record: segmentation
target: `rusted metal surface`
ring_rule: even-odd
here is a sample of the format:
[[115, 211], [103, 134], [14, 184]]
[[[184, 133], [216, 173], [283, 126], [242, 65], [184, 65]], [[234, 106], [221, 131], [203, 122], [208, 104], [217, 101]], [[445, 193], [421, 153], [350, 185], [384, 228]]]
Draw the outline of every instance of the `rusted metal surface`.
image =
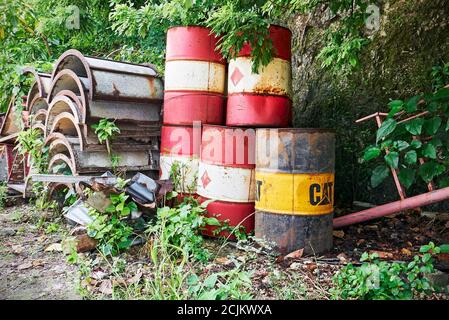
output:
[[328, 250], [332, 247], [332, 222], [334, 198], [335, 135], [332, 130], [320, 129], [257, 129], [256, 140], [256, 218], [256, 236], [276, 243], [278, 249], [283, 252], [293, 251], [303, 247], [306, 253], [321, 253]]
[[163, 82], [154, 68], [147, 66], [133, 64], [98, 58], [90, 57], [82, 55], [79, 51], [72, 49], [62, 54], [56, 63], [52, 76], [53, 83], [61, 71], [70, 69], [81, 78], [87, 79], [86, 87], [89, 91], [89, 100], [139, 101], [148, 102], [162, 100], [163, 96]]
[[51, 75], [44, 73], [39, 73], [33, 68], [24, 68], [22, 72], [24, 74], [29, 74], [33, 76], [34, 80], [28, 93], [27, 98], [26, 110], [31, 110], [32, 103], [37, 97], [45, 99], [49, 91], [51, 84]]
[[332, 220], [333, 214], [313, 216], [281, 215], [257, 210], [255, 218], [255, 231], [256, 237], [261, 237], [274, 244], [275, 248], [284, 254], [303, 248], [305, 254], [318, 254], [331, 250], [333, 245], [332, 232]]
[[223, 124], [225, 113], [225, 98], [226, 62], [220, 53], [215, 50], [217, 40], [208, 28], [200, 27], [175, 27], [169, 29], [167, 33], [167, 47], [165, 77], [164, 112], [164, 124], [183, 125], [192, 125], [194, 121], [201, 121], [202, 123]]
[[229, 65], [228, 80], [228, 93], [226, 125], [232, 125], [270, 127], [288, 126], [291, 122], [292, 77], [291, 66], [291, 33], [288, 29], [276, 26], [270, 26], [270, 33], [273, 43], [275, 54], [273, 60], [265, 67], [259, 67], [258, 73], [252, 73], [251, 47], [246, 43], [239, 53], [238, 57], [230, 61]]
[[[242, 203], [218, 201], [213, 201], [207, 205], [206, 209], [207, 211], [207, 217], [214, 217], [222, 223], [226, 222], [232, 230], [250, 233], [254, 232], [254, 202], [246, 203]], [[232, 240], [235, 240], [235, 236], [230, 236], [229, 230], [223, 231], [219, 233], [213, 232], [218, 228], [211, 226], [207, 226], [203, 233], [204, 234], [213, 237], [228, 237]], [[201, 203], [210, 199], [199, 197], [200, 204]]]
[[255, 199], [255, 186], [254, 182], [255, 166], [254, 156], [255, 152], [255, 138], [253, 129], [237, 128], [208, 125], [204, 125], [202, 133], [201, 154], [198, 173], [198, 184], [197, 193], [201, 196], [217, 200], [235, 202], [253, 202]]

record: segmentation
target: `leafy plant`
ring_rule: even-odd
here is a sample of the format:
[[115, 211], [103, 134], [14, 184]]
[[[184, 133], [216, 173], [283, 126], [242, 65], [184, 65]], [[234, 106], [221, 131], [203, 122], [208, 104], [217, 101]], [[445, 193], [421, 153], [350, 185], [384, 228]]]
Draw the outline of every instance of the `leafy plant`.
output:
[[[379, 165], [374, 169], [371, 179], [371, 185], [376, 188], [389, 174], [388, 167], [399, 170], [398, 178], [404, 187], [409, 188], [420, 180], [426, 183], [436, 180], [439, 187], [449, 186], [449, 182], [444, 175], [449, 169], [449, 124], [449, 88], [440, 88], [432, 93], [415, 95], [407, 100], [393, 100], [388, 104], [390, 111], [386, 119], [377, 131], [376, 138], [376, 144], [367, 147], [364, 152], [363, 158], [366, 162], [378, 159], [384, 154], [383, 159], [384, 164]], [[420, 163], [419, 159], [423, 159], [425, 163]]]
[[58, 231], [60, 227], [59, 224], [55, 223], [51, 223], [46, 227], [45, 232], [47, 234], [49, 234], [54, 233]]
[[[184, 163], [174, 160], [170, 168], [169, 177], [173, 184], [173, 189], [178, 191], [182, 194], [186, 193], [188, 194], [192, 194], [196, 193], [197, 172], [192, 172], [192, 167]], [[189, 177], [194, 176], [193, 181], [189, 181]]]
[[105, 255], [116, 255], [122, 250], [128, 249], [132, 244], [131, 236], [133, 232], [133, 228], [129, 226], [125, 220], [127, 219], [131, 212], [137, 210], [137, 205], [133, 202], [128, 200], [129, 196], [123, 193], [117, 195], [113, 194], [110, 195], [111, 205], [106, 208], [105, 213], [102, 213], [92, 208], [88, 211], [94, 220], [88, 226], [88, 235], [93, 238], [99, 241], [98, 248]]
[[[210, 202], [207, 201], [200, 204], [194, 199], [189, 199], [182, 203], [178, 207], [172, 208], [168, 207], [158, 208], [157, 213], [156, 222], [148, 227], [147, 232], [151, 237], [161, 232], [159, 236], [160, 240], [182, 250], [187, 257], [193, 256], [196, 260], [203, 261], [207, 261], [211, 255], [203, 246], [204, 241], [201, 232], [207, 225], [219, 225], [218, 219], [210, 218], [204, 216], [205, 209]], [[179, 250], [175, 250], [174, 254], [179, 254]]]
[[97, 135], [98, 139], [101, 144], [106, 143], [107, 150], [109, 155], [112, 156], [110, 144], [112, 140], [116, 135], [120, 133], [120, 129], [116, 126], [115, 122], [107, 119], [101, 119], [98, 124], [91, 125], [94, 130], [95, 128], [95, 134]]
[[236, 266], [236, 267], [230, 270], [211, 274], [202, 281], [195, 273], [190, 275], [187, 280], [189, 294], [193, 299], [200, 300], [248, 300], [252, 299], [252, 295], [248, 291], [252, 284], [251, 279], [252, 273], [242, 270], [241, 265], [236, 259], [232, 259]]
[[4, 182], [0, 182], [0, 209], [4, 208], [5, 204], [6, 204], [6, 200], [8, 188], [6, 183]]
[[31, 128], [29, 129], [20, 131], [17, 138], [18, 143], [15, 148], [21, 155], [25, 156], [29, 155], [31, 161], [31, 165], [40, 173], [47, 173], [48, 158], [49, 156], [48, 151], [48, 147], [44, 145], [44, 139], [40, 130]]
[[349, 264], [339, 271], [333, 278], [334, 287], [332, 290], [333, 297], [339, 299], [389, 300], [402, 299], [413, 299], [417, 293], [430, 294], [433, 290], [426, 276], [434, 271], [433, 260], [432, 256], [441, 252], [440, 248], [431, 243], [420, 248], [421, 255], [416, 255], [410, 263], [380, 261], [377, 254], [369, 254], [365, 252], [361, 257], [362, 265], [358, 267]]

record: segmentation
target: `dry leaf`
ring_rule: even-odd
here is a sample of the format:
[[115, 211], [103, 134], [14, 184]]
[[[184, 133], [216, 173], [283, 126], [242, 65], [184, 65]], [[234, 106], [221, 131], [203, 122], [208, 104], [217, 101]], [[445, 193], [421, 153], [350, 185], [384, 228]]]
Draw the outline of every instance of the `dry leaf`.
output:
[[219, 257], [215, 259], [215, 262], [219, 264], [225, 264], [225, 265], [230, 263], [230, 259], [229, 259], [226, 257]]
[[359, 239], [356, 244], [358, 246], [359, 246], [364, 243], [365, 243], [366, 240], [364, 239]]
[[36, 259], [37, 260], [33, 260], [32, 264], [34, 268], [35, 267], [44, 265], [44, 261], [41, 259]]
[[276, 257], [275, 262], [276, 263], [280, 263], [284, 261], [284, 256], [280, 255], [281, 256]]
[[62, 247], [61, 243], [54, 243], [50, 245], [43, 251], [48, 252], [52, 252], [56, 251], [58, 252], [62, 252]]
[[401, 252], [402, 254], [407, 256], [411, 256], [412, 254], [412, 253], [409, 249], [403, 248], [402, 247]]
[[18, 254], [22, 253], [24, 251], [24, 247], [21, 245], [13, 245], [12, 247], [13, 253]]
[[302, 248], [292, 252], [285, 256], [285, 259], [298, 259], [302, 257], [303, 256], [304, 248]]
[[341, 254], [337, 255], [337, 258], [341, 261], [339, 262], [345, 263], [347, 261], [347, 257], [345, 253], [340, 253]]
[[111, 280], [106, 280], [102, 282], [99, 288], [99, 292], [106, 295], [112, 295], [113, 291], [112, 288], [112, 284]]
[[139, 282], [143, 274], [140, 272], [138, 273], [132, 277], [127, 280], [128, 284], [132, 284], [137, 283]]
[[345, 235], [344, 231], [340, 230], [337, 230], [333, 231], [333, 236], [340, 239], [343, 239]]

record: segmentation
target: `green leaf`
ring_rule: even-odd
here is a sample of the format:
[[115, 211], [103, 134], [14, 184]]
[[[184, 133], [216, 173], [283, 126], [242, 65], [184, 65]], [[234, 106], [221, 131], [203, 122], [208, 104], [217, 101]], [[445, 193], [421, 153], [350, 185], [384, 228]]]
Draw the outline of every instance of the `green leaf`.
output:
[[407, 152], [404, 157], [404, 160], [406, 164], [415, 164], [417, 161], [417, 152], [415, 150], [411, 150]]
[[377, 187], [378, 186], [387, 178], [389, 174], [389, 170], [387, 166], [383, 165], [379, 165], [381, 166], [378, 166], [373, 170], [371, 178], [371, 184], [373, 188]]
[[429, 143], [426, 143], [422, 149], [422, 155], [425, 157], [432, 159], [436, 159], [436, 150], [433, 144]]
[[415, 118], [405, 123], [405, 127], [407, 131], [413, 135], [420, 135], [422, 130], [423, 122], [424, 124], [424, 119], [419, 118]]
[[417, 110], [417, 106], [421, 98], [420, 94], [409, 99], [405, 104], [404, 108], [407, 113], [412, 113], [416, 111]]
[[422, 144], [423, 143], [419, 140], [413, 140], [410, 144], [411, 147], [415, 149], [417, 149], [421, 148]]
[[393, 151], [391, 152], [390, 152], [386, 155], [384, 157], [385, 160], [388, 165], [393, 168], [396, 169], [398, 168], [399, 156], [398, 152]]
[[449, 244], [444, 244], [439, 246], [441, 251], [439, 252], [444, 253], [449, 253]]
[[367, 161], [377, 158], [381, 153], [381, 150], [377, 147], [369, 147], [365, 150], [363, 158], [366, 162]]
[[449, 88], [442, 88], [436, 92], [433, 97], [433, 100], [436, 101], [445, 101], [449, 100]]
[[388, 117], [392, 117], [393, 116], [397, 113], [402, 110], [404, 103], [402, 100], [393, 100], [388, 103], [389, 109], [390, 107], [390, 112], [388, 113]]
[[380, 142], [379, 141], [387, 136], [392, 133], [395, 129], [397, 125], [397, 122], [393, 119], [388, 119], [384, 121], [380, 127], [377, 132], [376, 143]]
[[438, 130], [440, 126], [442, 121], [440, 117], [437, 116], [430, 119], [426, 119], [424, 122], [424, 125], [423, 125], [425, 133], [429, 135], [434, 135]]
[[414, 182], [415, 180], [415, 170], [408, 168], [404, 168], [402, 169], [401, 169], [398, 175], [398, 177], [401, 183], [404, 187], [408, 189]]
[[406, 141], [398, 140], [399, 141], [395, 141], [395, 145], [398, 150], [398, 151], [402, 151], [409, 147], [409, 145]]
[[431, 181], [434, 177], [438, 176], [445, 172], [445, 167], [442, 165], [436, 162], [432, 161], [428, 161], [420, 166], [419, 169], [419, 174], [422, 179], [427, 183]]
[[445, 177], [441, 178], [438, 182], [438, 187], [441, 188], [449, 187], [449, 177]]

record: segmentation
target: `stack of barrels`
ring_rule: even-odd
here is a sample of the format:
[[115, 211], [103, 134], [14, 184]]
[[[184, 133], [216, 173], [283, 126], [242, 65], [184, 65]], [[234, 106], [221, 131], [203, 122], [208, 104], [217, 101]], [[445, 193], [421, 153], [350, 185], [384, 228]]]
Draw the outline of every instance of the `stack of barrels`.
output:
[[[207, 205], [207, 215], [216, 217], [230, 227], [218, 234], [228, 236], [230, 230], [243, 230], [248, 233], [255, 231], [255, 236], [273, 242], [280, 251], [287, 252], [302, 248], [308, 253], [320, 253], [332, 247], [332, 227], [334, 168], [334, 133], [328, 130], [316, 129], [290, 129], [292, 119], [291, 32], [287, 28], [271, 25], [268, 36], [272, 39], [274, 58], [267, 66], [260, 66], [258, 72], [253, 72], [252, 49], [249, 44], [245, 44], [235, 59], [230, 60], [228, 68], [227, 89], [225, 93], [225, 61], [215, 49], [217, 40], [206, 27], [178, 27], [169, 29], [167, 37], [167, 54], [161, 165], [162, 178], [168, 178], [175, 162], [185, 166], [189, 173], [178, 179], [183, 182], [178, 191], [196, 192], [201, 201], [215, 200]], [[216, 235], [213, 228], [208, 228], [205, 234]], [[184, 185], [192, 185], [196, 180], [196, 188], [185, 189]]]
[[168, 30], [167, 37], [163, 123], [161, 141], [161, 179], [167, 179], [171, 176], [178, 175], [180, 179], [175, 183], [176, 191], [186, 194], [195, 194], [200, 154], [201, 124], [223, 124], [225, 113], [225, 97], [226, 63], [220, 53], [215, 50], [217, 39], [211, 34], [209, 29], [195, 26], [189, 27], [173, 27]]

